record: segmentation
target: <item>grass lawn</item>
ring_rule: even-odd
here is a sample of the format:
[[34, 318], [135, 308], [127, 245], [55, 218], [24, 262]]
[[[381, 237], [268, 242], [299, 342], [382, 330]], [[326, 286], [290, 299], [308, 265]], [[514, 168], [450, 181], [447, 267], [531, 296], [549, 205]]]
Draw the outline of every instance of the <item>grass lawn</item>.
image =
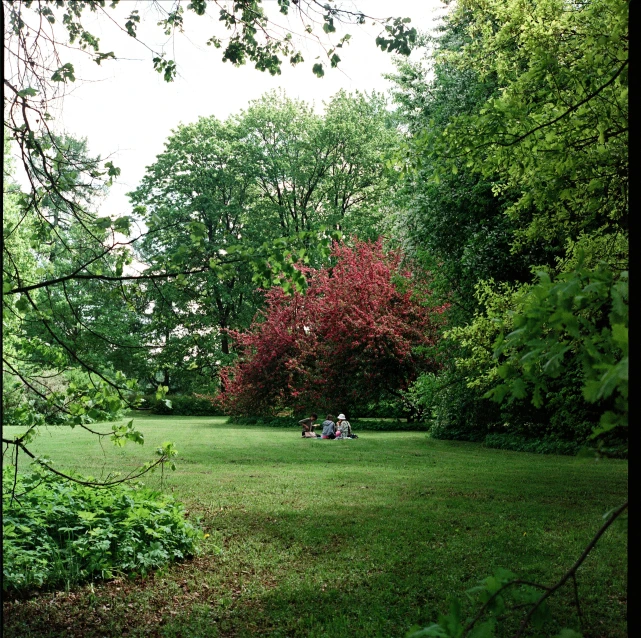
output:
[[[412, 624], [427, 625], [447, 610], [447, 598], [462, 594], [500, 566], [550, 586], [572, 565], [602, 523], [602, 515], [627, 499], [627, 461], [537, 455], [488, 449], [478, 444], [432, 440], [423, 432], [365, 432], [355, 441], [302, 440], [298, 427], [287, 429], [227, 425], [222, 417], [136, 417], [136, 424], [145, 433], [146, 444], [118, 449], [105, 443], [104, 452], [91, 436], [78, 430], [48, 428], [33, 447], [54, 459], [58, 468], [70, 467], [98, 477], [113, 470], [126, 471], [150, 458], [156, 445], [171, 439], [179, 450], [177, 470], [165, 476], [164, 487], [187, 505], [190, 517], [199, 518], [208, 537], [201, 556], [143, 579], [94, 583], [70, 592], [44, 593], [28, 600], [3, 602], [3, 621], [5, 637], [104, 636], [212, 637], [216, 636], [403, 637]], [[626, 637], [627, 530], [622, 520], [608, 530], [577, 574], [585, 637]], [[570, 587], [565, 587], [551, 602], [552, 616], [562, 623], [543, 634], [553, 636], [560, 625], [580, 629]], [[159, 486], [160, 474], [144, 479], [148, 486]]]

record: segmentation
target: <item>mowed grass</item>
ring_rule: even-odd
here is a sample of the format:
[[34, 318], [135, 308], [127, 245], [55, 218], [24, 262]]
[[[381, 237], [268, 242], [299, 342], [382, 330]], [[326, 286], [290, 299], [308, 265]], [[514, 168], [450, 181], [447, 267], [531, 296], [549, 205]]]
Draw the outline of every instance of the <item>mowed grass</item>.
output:
[[[283, 429], [227, 425], [224, 418], [136, 417], [136, 424], [145, 433], [146, 444], [118, 449], [106, 443], [103, 450], [87, 432], [50, 427], [33, 448], [55, 460], [58, 468], [70, 467], [99, 478], [114, 470], [126, 472], [148, 459], [162, 441], [173, 440], [179, 450], [178, 469], [164, 476], [164, 488], [184, 502], [208, 535], [201, 556], [143, 579], [124, 579], [84, 586], [72, 592], [45, 593], [29, 600], [4, 602], [4, 636], [113, 636], [212, 637], [217, 636], [402, 637], [412, 625], [427, 625], [447, 610], [450, 596], [463, 598], [464, 614], [473, 611], [463, 592], [502, 566], [526, 578], [551, 585], [574, 563], [602, 523], [604, 513], [627, 499], [627, 461], [538, 455], [487, 449], [478, 444], [432, 440], [424, 433], [363, 432], [357, 441], [302, 440], [298, 427]], [[585, 636], [626, 637], [627, 532], [623, 521], [611, 527], [577, 573]], [[557, 625], [527, 635], [553, 635], [561, 625], [580, 629], [570, 587], [565, 587], [550, 603]], [[144, 479], [147, 486], [160, 486], [159, 473]], [[515, 625], [507, 621], [502, 636]]]

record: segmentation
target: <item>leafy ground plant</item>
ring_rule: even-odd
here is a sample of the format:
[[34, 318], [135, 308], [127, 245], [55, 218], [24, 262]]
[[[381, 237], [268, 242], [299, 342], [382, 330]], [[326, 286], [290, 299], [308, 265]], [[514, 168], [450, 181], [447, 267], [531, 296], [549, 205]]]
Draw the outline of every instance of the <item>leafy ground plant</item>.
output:
[[3, 468], [3, 588], [5, 592], [17, 594], [38, 588], [67, 587], [91, 579], [110, 578], [123, 573], [144, 575], [151, 570], [197, 553], [202, 532], [185, 518], [184, 508], [170, 496], [139, 486], [117, 485], [105, 491], [58, 478], [37, 465], [28, 473], [15, 478], [13, 466]]

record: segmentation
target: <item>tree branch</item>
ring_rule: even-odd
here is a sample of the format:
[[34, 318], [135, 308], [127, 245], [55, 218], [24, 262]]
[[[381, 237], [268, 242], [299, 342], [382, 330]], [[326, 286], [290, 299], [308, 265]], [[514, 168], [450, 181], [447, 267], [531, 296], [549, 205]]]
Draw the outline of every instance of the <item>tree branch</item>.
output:
[[556, 584], [551, 587], [540, 597], [522, 620], [518, 630], [513, 638], [520, 638], [533, 614], [544, 601], [566, 583], [568, 579], [573, 578], [577, 570], [587, 557], [598, 541], [603, 534], [616, 519], [629, 506], [627, 501], [616, 509], [598, 531], [575, 563], [562, 577]]
[[16, 450], [20, 449], [26, 454], [40, 465], [52, 473], [65, 479], [82, 485], [105, 489], [140, 477], [159, 465], [165, 463], [169, 458], [165, 453], [152, 464], [145, 468], [139, 471], [135, 470], [124, 478], [106, 482], [101, 482], [89, 481], [68, 475], [55, 469], [35, 456], [25, 445], [18, 440], [7, 439], [3, 437], [1, 442], [16, 446]]

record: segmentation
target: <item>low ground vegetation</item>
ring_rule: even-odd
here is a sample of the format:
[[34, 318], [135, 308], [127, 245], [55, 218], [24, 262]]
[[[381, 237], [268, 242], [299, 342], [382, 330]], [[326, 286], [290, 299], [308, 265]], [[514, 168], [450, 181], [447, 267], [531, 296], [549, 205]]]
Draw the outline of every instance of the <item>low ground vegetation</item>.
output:
[[34, 470], [16, 477], [13, 467], [6, 465], [3, 470], [3, 590], [11, 596], [20, 596], [36, 591], [66, 588], [94, 579], [109, 579], [125, 575], [144, 575], [173, 561], [196, 555], [202, 532], [184, 518], [184, 507], [171, 496], [138, 486], [122, 484], [105, 491], [62, 479], [35, 465]]
[[[364, 418], [360, 419], [350, 419], [350, 424], [355, 433], [359, 431], [377, 431], [381, 432], [385, 431], [389, 432], [396, 431], [422, 431], [427, 432], [430, 427], [430, 423], [418, 422], [408, 422], [404, 419], [378, 418]], [[297, 419], [290, 417], [245, 417], [233, 416], [228, 419], [229, 424], [250, 425], [268, 427], [287, 428], [298, 427]]]
[[222, 410], [212, 401], [210, 396], [206, 395], [169, 395], [164, 399], [158, 399], [152, 394], [144, 397], [141, 407], [154, 415], [193, 416], [223, 416]]

